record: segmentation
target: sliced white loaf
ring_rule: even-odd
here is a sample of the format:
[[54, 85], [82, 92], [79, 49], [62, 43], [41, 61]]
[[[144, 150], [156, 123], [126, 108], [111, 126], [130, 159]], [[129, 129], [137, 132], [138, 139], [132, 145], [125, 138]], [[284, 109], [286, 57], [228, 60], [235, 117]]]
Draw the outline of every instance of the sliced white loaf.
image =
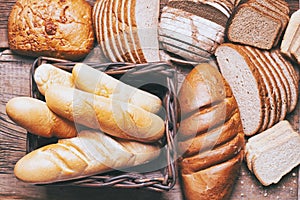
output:
[[281, 178], [289, 172], [295, 167], [300, 164], [300, 137], [298, 133], [294, 131], [288, 121], [282, 121], [277, 124], [260, 135], [255, 136], [249, 139], [249, 141], [246, 145], [246, 152], [247, 162], [251, 162], [251, 169], [255, 175], [262, 184], [266, 186], [279, 182]]

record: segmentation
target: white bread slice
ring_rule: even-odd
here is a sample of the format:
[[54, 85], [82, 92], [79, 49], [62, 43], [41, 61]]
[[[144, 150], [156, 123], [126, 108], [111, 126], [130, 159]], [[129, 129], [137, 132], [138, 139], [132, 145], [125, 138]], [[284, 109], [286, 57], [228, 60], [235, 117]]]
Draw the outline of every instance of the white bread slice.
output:
[[269, 77], [268, 77], [265, 69], [266, 67], [264, 63], [260, 61], [260, 60], [257, 55], [253, 52], [253, 47], [244, 46], [240, 46], [240, 49], [247, 55], [254, 65], [255, 68], [258, 72], [263, 82], [260, 84], [264, 84], [266, 86], [264, 86], [266, 94], [264, 101], [264, 114], [263, 123], [259, 131], [260, 132], [266, 129], [268, 126], [272, 109], [274, 110], [274, 97], [270, 95], [272, 95], [272, 88], [271, 83]]
[[239, 45], [235, 45], [230, 43], [225, 43], [220, 45], [217, 49], [215, 54], [220, 70], [222, 74], [229, 84], [237, 101], [240, 112], [241, 117], [245, 135], [249, 136], [253, 135], [258, 132], [262, 124], [264, 116], [264, 105], [265, 91], [262, 86], [262, 79], [250, 60], [247, 55], [243, 54], [245, 53], [239, 49]]
[[124, 9], [125, 21], [125, 26], [127, 27], [127, 31], [128, 37], [127, 36], [129, 47], [129, 49], [127, 49], [127, 52], [132, 55], [132, 56], [134, 59], [133, 63], [141, 63], [145, 62], [143, 55], [139, 55], [139, 52], [140, 46], [138, 38], [136, 28], [137, 30], [137, 27], [135, 19], [135, 10], [136, 2], [134, 1], [129, 0], [125, 0], [125, 4], [123, 8]]
[[275, 109], [272, 111], [270, 112], [273, 112], [271, 118], [270, 116], [270, 121], [268, 125], [268, 129], [269, 128], [279, 121], [282, 107], [282, 102], [279, 88], [276, 80], [275, 77], [277, 75], [276, 71], [273, 66], [268, 59], [263, 53], [262, 51], [256, 48], [253, 48], [254, 51], [257, 55], [260, 60], [265, 63], [266, 67], [265, 68], [267, 75], [268, 75], [271, 82], [272, 88], [272, 93], [274, 93], [273, 100], [275, 103]]
[[104, 1], [97, 1], [94, 6], [93, 9], [93, 23], [95, 27], [95, 32], [98, 44], [99, 44], [103, 54], [106, 58], [110, 58], [108, 57], [108, 53], [104, 47], [103, 29], [102, 25], [103, 15], [104, 5], [107, 0], [102, 0]]
[[[274, 126], [265, 133], [269, 136], [260, 139], [264, 141], [252, 142], [252, 146], [256, 146], [254, 148], [259, 150], [252, 155], [252, 166], [253, 172], [258, 179], [263, 185], [267, 186], [279, 182], [281, 178], [289, 172], [295, 167], [300, 164], [300, 137], [298, 133], [294, 131], [292, 127], [286, 122], [281, 122]], [[279, 132], [283, 135], [284, 139], [282, 137], [273, 137], [271, 143], [265, 147], [270, 138], [269, 137], [270, 134], [275, 134], [272, 132]]]
[[116, 15], [114, 11], [116, 2], [119, 2], [116, 0], [110, 0], [106, 15], [107, 15], [107, 19], [106, 21], [108, 30], [107, 31], [107, 39], [109, 42], [110, 46], [112, 49], [114, 53], [116, 60], [115, 62], [124, 62], [124, 60], [122, 57], [123, 53], [119, 52], [121, 51], [121, 47], [118, 42], [118, 39], [115, 37], [117, 36], [116, 31], [116, 23], [118, 23], [118, 20], [116, 20]]
[[[250, 138], [249, 139], [246, 144], [245, 150], [245, 156], [247, 164], [249, 170], [253, 172], [252, 163], [253, 158], [257, 155], [264, 151], [266, 149], [270, 148], [275, 145], [278, 145], [275, 143], [273, 143], [277, 140], [281, 140], [286, 138], [290, 138], [290, 136], [287, 136], [281, 132], [281, 131], [287, 127], [284, 126], [290, 126], [289, 122], [285, 120], [283, 120], [274, 125], [274, 127], [266, 130]], [[276, 131], [274, 131], [274, 128], [276, 128]]]
[[292, 45], [296, 42], [294, 42], [297, 37], [297, 35], [300, 35], [300, 26], [299, 28], [300, 22], [300, 10], [298, 10], [291, 15], [290, 20], [288, 24], [285, 32], [283, 38], [280, 48], [281, 53], [282, 53], [291, 58], [290, 52]]
[[136, 23], [136, 31], [138, 40], [134, 40], [137, 44], [139, 56], [141, 57], [141, 61], [146, 62], [154, 62], [160, 60], [159, 53], [158, 30], [159, 18], [160, 4], [160, 0], [147, 0], [149, 1], [141, 0], [135, 0], [133, 5], [134, 11], [133, 9], [131, 13], [132, 23]]
[[104, 47], [107, 53], [108, 53], [108, 57], [112, 62], [116, 62], [117, 61], [116, 48], [114, 45], [113, 38], [111, 38], [109, 33], [107, 32], [110, 32], [109, 27], [109, 19], [110, 5], [112, 1], [113, 0], [106, 0], [104, 4], [104, 7], [102, 15], [102, 19], [103, 19], [101, 22], [103, 38]]
[[[193, 20], [186, 17], [180, 16], [177, 15], [169, 12], [163, 12], [161, 16], [161, 22], [163, 19], [164, 23], [168, 20], [171, 24], [172, 25], [174, 25], [174, 23], [180, 24], [184, 24], [184, 26], [188, 26], [192, 28], [192, 30], [198, 34], [202, 35], [206, 37], [212, 41], [217, 43], [219, 44], [223, 43], [224, 39], [224, 32], [219, 31], [200, 21]], [[162, 24], [162, 23], [163, 22], [159, 23]], [[182, 26], [180, 25], [179, 25], [180, 27]]]
[[280, 116], [278, 121], [285, 119], [286, 115], [287, 115], [289, 102], [288, 99], [288, 92], [291, 92], [288, 90], [286, 90], [286, 81], [285, 76], [284, 78], [281, 71], [277, 68], [280, 68], [278, 63], [273, 57], [270, 53], [269, 51], [263, 51], [263, 52], [267, 57], [271, 64], [270, 66], [272, 66], [274, 71], [273, 74], [277, 82], [278, 87], [279, 87], [281, 99], [282, 101], [281, 111]]
[[275, 59], [279, 66], [279, 68], [287, 79], [287, 84], [290, 90], [291, 100], [290, 106], [288, 108], [288, 113], [289, 113], [294, 110], [297, 104], [298, 100], [298, 82], [297, 78], [295, 81], [296, 74], [296, 70], [295, 72], [293, 65], [284, 58], [279, 52], [279, 51], [274, 50], [270, 52], [273, 58]]

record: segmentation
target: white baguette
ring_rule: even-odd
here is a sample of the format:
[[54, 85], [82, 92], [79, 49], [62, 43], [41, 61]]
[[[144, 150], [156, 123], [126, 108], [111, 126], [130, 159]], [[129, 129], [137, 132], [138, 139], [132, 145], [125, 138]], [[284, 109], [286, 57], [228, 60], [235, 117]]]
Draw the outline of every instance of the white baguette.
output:
[[109, 171], [138, 165], [146, 163], [154, 159], [160, 154], [160, 150], [158, 146], [140, 143], [134, 141], [116, 140], [100, 132], [92, 131], [81, 131], [76, 138], [58, 140], [58, 143], [45, 146], [38, 149], [26, 155], [18, 161], [14, 169], [16, 177], [25, 182], [37, 184], [43, 184], [80, 178]]
[[9, 117], [13, 121], [17, 124], [33, 134], [38, 135], [44, 137], [51, 137], [55, 136], [59, 138], [68, 138], [77, 136], [77, 131], [75, 127], [74, 123], [58, 116], [50, 110], [47, 106], [45, 102], [33, 98], [27, 97], [16, 97], [8, 101], [6, 105], [6, 112]]
[[98, 95], [110, 98], [128, 103], [133, 104], [142, 108], [150, 112], [156, 113], [161, 109], [162, 103], [160, 99], [156, 96], [144, 91], [128, 85], [114, 78], [87, 65], [81, 63], [75, 65], [72, 72], [75, 84], [78, 89]]
[[99, 129], [106, 133], [120, 138], [129, 139], [145, 142], [154, 142], [158, 140], [163, 136], [165, 128], [163, 120], [158, 116], [139, 107], [129, 103], [125, 103], [111, 98], [107, 98], [82, 91], [77, 89], [64, 87], [55, 86], [48, 89], [45, 96], [47, 104], [52, 111], [61, 116], [71, 121], [95, 129]]
[[34, 79], [39, 91], [43, 95], [45, 95], [45, 91], [50, 87], [53, 85], [63, 85], [67, 87], [74, 87], [74, 83], [72, 75], [68, 72], [58, 68], [50, 64], [41, 64], [41, 65], [37, 67], [34, 73]]

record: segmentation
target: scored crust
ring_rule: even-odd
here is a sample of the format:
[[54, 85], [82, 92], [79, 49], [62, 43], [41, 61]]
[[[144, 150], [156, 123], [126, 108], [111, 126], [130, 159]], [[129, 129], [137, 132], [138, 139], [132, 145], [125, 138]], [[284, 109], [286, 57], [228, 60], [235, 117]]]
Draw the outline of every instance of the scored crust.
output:
[[215, 42], [219, 44], [223, 42], [224, 40], [224, 32], [218, 31], [214, 29], [208, 25], [199, 21], [193, 20], [187, 17], [176, 15], [168, 12], [164, 12], [161, 16], [161, 23], [159, 24], [163, 25], [169, 21], [168, 25], [175, 26], [176, 23], [178, 28], [183, 27], [187, 27], [193, 31], [192, 35], [194, 35], [193, 33], [204, 36], [211, 41]]

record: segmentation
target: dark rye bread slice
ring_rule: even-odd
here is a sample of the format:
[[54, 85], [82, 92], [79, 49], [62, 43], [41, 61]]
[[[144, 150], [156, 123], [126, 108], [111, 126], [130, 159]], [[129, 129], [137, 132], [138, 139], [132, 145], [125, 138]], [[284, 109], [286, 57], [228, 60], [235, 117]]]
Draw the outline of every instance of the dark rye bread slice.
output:
[[273, 7], [269, 7], [264, 4], [257, 2], [257, 0], [251, 0], [246, 3], [253, 7], [257, 9], [262, 11], [265, 14], [275, 18], [275, 19], [279, 19], [281, 22], [281, 29], [277, 38], [275, 41], [273, 46], [276, 46], [281, 39], [287, 25], [289, 21], [289, 19], [288, 15], [284, 14], [273, 9]]
[[298, 84], [299, 80], [298, 80], [296, 72], [292, 64], [283, 57], [278, 50], [272, 50], [271, 53], [272, 57], [276, 60], [279, 65], [280, 70], [281, 69], [287, 80], [289, 88], [290, 88], [291, 96], [291, 101], [290, 105], [288, 109], [288, 113], [292, 112], [295, 108], [297, 104], [298, 98], [298, 92], [299, 92], [298, 88]]
[[265, 71], [266, 66], [261, 62], [260, 61], [252, 51], [253, 50], [250, 49], [254, 47], [246, 48], [246, 46], [239, 46], [239, 47], [249, 58], [252, 62], [255, 68], [256, 68], [260, 75], [262, 79], [265, 90], [265, 94], [266, 94], [263, 100], [264, 100], [264, 114], [263, 123], [261, 127], [258, 132], [260, 132], [266, 129], [268, 126], [270, 119], [271, 111], [274, 110], [274, 98], [272, 94], [272, 91], [271, 82]]
[[228, 19], [228, 17], [223, 13], [214, 7], [209, 5], [203, 4], [199, 2], [187, 1], [180, 1], [174, 0], [168, 2], [167, 6], [183, 10], [190, 13], [194, 14], [194, 15], [202, 17], [211, 21], [222, 26], [222, 27], [226, 27]]
[[268, 0], [256, 0], [256, 2], [257, 2], [264, 5], [269, 8], [275, 11], [276, 12], [287, 15], [289, 14], [289, 10], [287, 13], [287, 10], [281, 5], [276, 2], [278, 1]]
[[280, 81], [276, 81], [280, 79], [279, 78], [277, 72], [272, 64], [263, 52], [263, 51], [260, 50], [256, 48], [253, 48], [255, 52], [261, 60], [265, 63], [266, 67], [266, 71], [267, 71], [271, 81], [272, 81], [272, 88], [275, 95], [274, 99], [276, 104], [276, 108], [275, 112], [274, 121], [270, 119], [270, 123], [269, 123], [268, 127], [270, 127], [279, 121], [281, 113], [282, 107], [282, 102], [281, 93], [278, 85], [282, 84], [281, 83]]
[[285, 14], [289, 15], [290, 13], [290, 8], [288, 2], [284, 0], [278, 0], [276, 1], [271, 1], [275, 4], [273, 5], [277, 5], [278, 7], [282, 7], [281, 8], [284, 12]]
[[230, 41], [255, 47], [263, 49], [271, 49], [273, 46], [281, 30], [281, 21], [263, 13], [263, 12], [246, 4], [243, 4], [237, 8], [237, 10], [231, 19], [228, 26], [227, 32], [227, 36]]
[[219, 68], [222, 74], [229, 84], [230, 85], [239, 107], [241, 117], [245, 135], [250, 136], [256, 134], [262, 126], [264, 115], [264, 110], [265, 104], [264, 99], [266, 95], [263, 81], [258, 71], [255, 67], [252, 62], [249, 58], [237, 45], [230, 43], [225, 43], [220, 45], [217, 49], [215, 53]]
[[219, 30], [215, 29], [215, 25], [214, 23], [199, 17], [195, 17], [195, 16], [192, 18], [184, 13], [180, 15], [172, 13], [174, 9], [178, 12], [184, 12], [173, 8], [168, 8], [170, 9], [165, 9], [161, 16], [160, 27], [162, 24], [162, 27], [167, 19], [174, 25], [174, 23], [179, 23], [183, 24], [193, 30], [191, 31], [206, 37], [210, 40], [219, 44], [221, 44], [224, 40], [224, 27]]
[[263, 52], [266, 56], [271, 64], [273, 70], [273, 74], [277, 82], [278, 87], [280, 92], [280, 94], [282, 101], [281, 112], [278, 121], [283, 120], [287, 114], [289, 102], [288, 96], [289, 90], [287, 90], [285, 84], [286, 84], [286, 80], [283, 76], [279, 69], [279, 67], [277, 61], [273, 58], [269, 52], [270, 51], [263, 51]]

